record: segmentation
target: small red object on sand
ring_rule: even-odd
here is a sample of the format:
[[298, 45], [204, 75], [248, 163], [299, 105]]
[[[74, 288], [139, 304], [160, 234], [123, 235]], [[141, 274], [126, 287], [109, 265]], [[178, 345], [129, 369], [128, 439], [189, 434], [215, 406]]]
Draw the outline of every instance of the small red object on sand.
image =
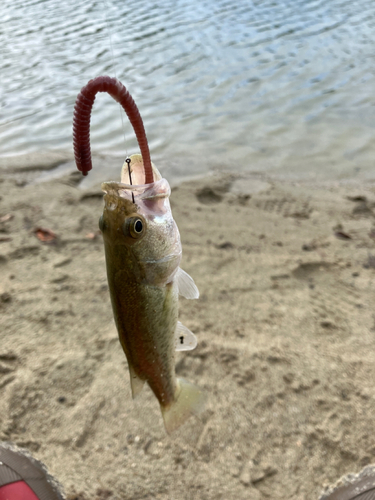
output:
[[44, 228], [38, 227], [33, 230], [33, 231], [36, 236], [40, 241], [48, 243], [56, 240], [57, 236], [52, 230]]

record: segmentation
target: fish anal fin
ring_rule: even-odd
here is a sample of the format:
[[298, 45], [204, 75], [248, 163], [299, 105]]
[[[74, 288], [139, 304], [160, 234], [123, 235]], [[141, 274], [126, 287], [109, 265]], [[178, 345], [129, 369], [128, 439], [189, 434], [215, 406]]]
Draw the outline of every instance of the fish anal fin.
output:
[[179, 290], [179, 294], [188, 299], [195, 299], [199, 298], [199, 292], [197, 287], [194, 282], [193, 278], [179, 267], [175, 276], [175, 279]]
[[175, 401], [169, 405], [161, 408], [162, 413], [166, 430], [170, 434], [180, 427], [190, 416], [199, 414], [203, 410], [205, 399], [203, 391], [197, 386], [183, 379], [177, 379], [177, 389], [178, 395]]
[[129, 364], [130, 381], [133, 399], [135, 399], [137, 395], [141, 392], [145, 382], [145, 380], [141, 379], [135, 372], [133, 367]]
[[182, 323], [178, 321], [175, 332], [175, 351], [182, 351], [193, 350], [197, 345], [198, 341], [196, 336], [186, 327]]

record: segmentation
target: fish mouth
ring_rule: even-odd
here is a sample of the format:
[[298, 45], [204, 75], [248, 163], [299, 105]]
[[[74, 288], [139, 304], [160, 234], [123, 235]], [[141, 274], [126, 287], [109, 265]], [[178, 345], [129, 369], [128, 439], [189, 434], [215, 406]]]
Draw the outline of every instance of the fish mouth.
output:
[[120, 182], [112, 181], [102, 183], [101, 188], [111, 199], [116, 197], [131, 200], [134, 204], [146, 200], [153, 200], [162, 198], [166, 198], [170, 196], [170, 188], [168, 183], [161, 175], [157, 168], [152, 164], [154, 182], [150, 183], [144, 184], [144, 168], [141, 154], [134, 154], [124, 162], [122, 169]]
[[136, 185], [132, 184], [127, 184], [115, 181], [110, 181], [102, 183], [101, 190], [112, 197], [116, 197], [131, 200], [137, 205], [136, 201], [147, 200], [154, 200], [160, 198], [166, 198], [170, 196], [170, 187], [166, 179], [163, 178], [153, 183]]
[[170, 208], [168, 199], [171, 193], [171, 189], [167, 180], [163, 178], [157, 169], [152, 163], [154, 182], [150, 183], [144, 184], [144, 174], [143, 163], [141, 155], [131, 155], [130, 162], [126, 161], [122, 167], [121, 182], [113, 181], [105, 182], [100, 186], [105, 193], [104, 199], [107, 209], [112, 211], [119, 209], [124, 213], [137, 212], [147, 217], [153, 218], [167, 213]]

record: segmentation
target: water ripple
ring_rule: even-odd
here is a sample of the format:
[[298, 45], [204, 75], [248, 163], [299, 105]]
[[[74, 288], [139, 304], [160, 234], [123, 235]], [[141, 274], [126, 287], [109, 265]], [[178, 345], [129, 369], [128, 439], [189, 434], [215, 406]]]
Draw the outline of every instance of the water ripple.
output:
[[[105, 73], [118, 76], [132, 92], [144, 117], [150, 142], [156, 153], [163, 155], [205, 155], [223, 164], [226, 156], [243, 164], [278, 165], [281, 158], [291, 158], [291, 151], [301, 151], [299, 144], [306, 144], [305, 134], [309, 133], [329, 158], [336, 154], [338, 164], [343, 155], [338, 137], [358, 136], [358, 127], [362, 127], [363, 141], [374, 143], [374, 101], [375, 75], [373, 63], [373, 41], [375, 37], [375, 15], [372, 0], [258, 0], [218, 1], [166, 0], [157, 4], [148, 0], [129, 1], [117, 0], [84, 1], [68, 0], [3, 0], [0, 33], [0, 155], [34, 151], [44, 148], [71, 148], [71, 122], [74, 100], [80, 88], [92, 77]], [[124, 134], [117, 106], [108, 98], [101, 96], [96, 100], [92, 128], [93, 149], [124, 154]], [[137, 148], [130, 128], [125, 120], [126, 150]], [[366, 162], [359, 151], [355, 163]]]

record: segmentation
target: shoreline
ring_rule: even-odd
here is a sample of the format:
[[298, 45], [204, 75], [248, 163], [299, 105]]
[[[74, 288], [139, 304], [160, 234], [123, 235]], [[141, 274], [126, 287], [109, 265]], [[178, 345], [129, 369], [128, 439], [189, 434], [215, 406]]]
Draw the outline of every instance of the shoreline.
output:
[[[158, 407], [149, 388], [132, 402], [125, 358], [117, 339], [106, 281], [104, 251], [97, 223], [103, 206], [100, 188], [78, 189], [81, 175], [69, 170], [62, 177], [35, 184], [28, 183], [39, 175], [30, 161], [31, 171], [18, 172], [16, 177], [0, 163], [0, 308], [3, 336], [0, 348], [0, 438], [28, 448], [63, 485], [69, 500], [143, 498], [161, 499], [222, 498], [317, 500], [323, 487], [375, 460], [371, 417], [375, 403], [374, 304], [375, 292], [375, 183], [329, 183], [278, 182], [265, 174], [238, 176], [217, 173], [172, 187], [171, 207], [181, 234], [183, 249], [182, 267], [193, 277], [201, 293], [199, 301], [180, 300], [180, 320], [199, 337], [196, 350], [177, 355], [176, 373], [199, 385], [207, 395], [207, 405], [200, 418], [191, 418], [175, 436], [166, 436]], [[34, 232], [37, 227], [48, 229], [57, 235], [50, 243], [40, 241]]]
[[[371, 170], [367, 169], [362, 172], [360, 168], [347, 168], [339, 174], [326, 169], [327, 174], [311, 171], [307, 174], [302, 171], [283, 169], [276, 167], [272, 168], [268, 160], [264, 165], [259, 157], [259, 165], [263, 165], [263, 169], [243, 169], [239, 164], [229, 165], [216, 161], [210, 161], [206, 158], [189, 156], [183, 159], [166, 157], [157, 154], [152, 157], [153, 162], [162, 172], [163, 176], [167, 178], [172, 188], [187, 182], [202, 179], [206, 177], [231, 175], [235, 179], [245, 179], [245, 183], [250, 187], [247, 191], [250, 195], [253, 191], [251, 180], [270, 181], [290, 185], [330, 188], [335, 187], [349, 185], [360, 187], [364, 184], [375, 185], [375, 176]], [[78, 174], [74, 160], [73, 152], [69, 150], [45, 150], [40, 152], [8, 156], [0, 156], [0, 174], [4, 177], [16, 177], [20, 174], [27, 175], [26, 182], [44, 182], [56, 179], [60, 179], [69, 174]], [[92, 156], [93, 167], [89, 175], [81, 179], [80, 188], [85, 189], [92, 189], [100, 186], [103, 180], [117, 179], [124, 160], [121, 156], [94, 152]], [[201, 171], [202, 162], [206, 167]]]

